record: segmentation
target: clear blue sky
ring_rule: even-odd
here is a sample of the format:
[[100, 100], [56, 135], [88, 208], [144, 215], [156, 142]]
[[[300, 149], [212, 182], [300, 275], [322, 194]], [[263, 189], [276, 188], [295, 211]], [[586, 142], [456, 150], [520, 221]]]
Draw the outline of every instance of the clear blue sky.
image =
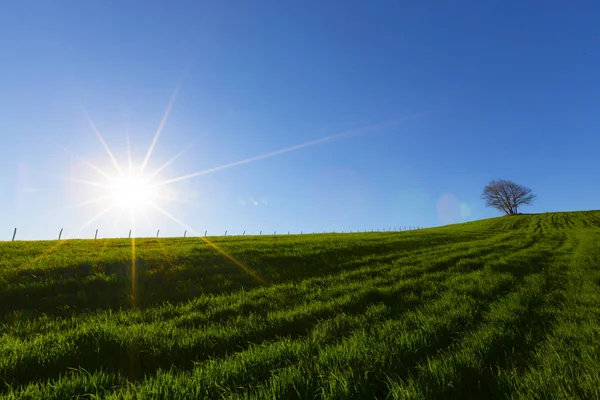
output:
[[[539, 200], [522, 212], [600, 209], [600, 4], [596, 1], [562, 2], [474, 1], [470, 2], [260, 1], [218, 2], [124, 1], [17, 1], [4, 3], [0, 17], [0, 188], [0, 240], [9, 240], [15, 226], [21, 239], [52, 239], [62, 227], [74, 237], [93, 237], [96, 227], [102, 236], [126, 236], [131, 224], [128, 216], [117, 221], [117, 208], [79, 231], [82, 225], [106, 206], [101, 202], [72, 208], [73, 204], [101, 196], [103, 189], [71, 181], [75, 178], [101, 181], [105, 178], [63, 149], [113, 174], [105, 150], [85, 117], [85, 108], [122, 166], [127, 164], [127, 134], [130, 139], [133, 159], [142, 162], [176, 87], [180, 89], [147, 167], [156, 169], [189, 144], [195, 144], [156, 177], [160, 181], [227, 164], [329, 136], [392, 121], [396, 123], [166, 185], [176, 202], [162, 202], [161, 207], [200, 233], [237, 233], [363, 230], [410, 225], [432, 226], [496, 216], [497, 211], [485, 208], [480, 196], [483, 186], [496, 177], [508, 179], [532, 188]], [[185, 229], [153, 209], [136, 224], [137, 235], [180, 236]]]

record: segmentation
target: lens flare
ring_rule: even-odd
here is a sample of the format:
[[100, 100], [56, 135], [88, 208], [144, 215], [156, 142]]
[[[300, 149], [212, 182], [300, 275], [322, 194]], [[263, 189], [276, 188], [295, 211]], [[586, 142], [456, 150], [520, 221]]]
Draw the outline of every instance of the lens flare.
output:
[[[294, 151], [332, 141], [379, 130], [397, 125], [402, 122], [431, 113], [427, 111], [319, 138], [227, 164], [159, 181], [153, 181], [161, 172], [177, 160], [187, 149], [183, 150], [153, 171], [148, 171], [151, 157], [161, 136], [181, 87], [181, 82], [173, 92], [152, 139], [149, 147], [139, 167], [134, 168], [129, 138], [127, 134], [127, 164], [121, 165], [94, 121], [85, 109], [82, 109], [92, 129], [113, 166], [114, 170], [103, 168], [68, 151], [74, 157], [99, 175], [100, 180], [86, 179], [71, 179], [71, 181], [88, 186], [100, 192], [90, 200], [80, 202], [78, 206], [84, 205], [101, 204], [104, 208], [81, 226], [80, 231], [113, 209], [118, 210], [117, 224], [124, 212], [130, 215], [131, 256], [132, 260], [131, 270], [132, 278], [131, 296], [133, 307], [136, 302], [136, 289], [135, 284], [136, 266], [135, 261], [136, 215], [141, 214], [147, 219], [146, 212], [151, 208], [175, 222], [191, 232], [195, 231], [173, 216], [170, 212], [158, 205], [159, 200], [172, 201], [182, 200], [169, 195], [169, 191], [165, 186], [199, 176], [250, 163]], [[198, 235], [209, 245], [263, 284], [268, 284], [258, 273], [242, 263], [205, 238]], [[252, 198], [250, 203], [256, 206], [260, 203]], [[448, 213], [442, 209], [442, 214]]]
[[108, 188], [112, 202], [116, 206], [127, 209], [135, 208], [141, 211], [155, 198], [155, 193], [153, 185], [144, 179], [131, 177], [119, 176], [112, 180]]

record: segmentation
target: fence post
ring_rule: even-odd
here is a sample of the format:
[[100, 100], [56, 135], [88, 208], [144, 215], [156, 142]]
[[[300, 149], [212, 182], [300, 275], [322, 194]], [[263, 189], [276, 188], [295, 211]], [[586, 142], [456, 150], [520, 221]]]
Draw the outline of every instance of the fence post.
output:
[[132, 230], [130, 229], [128, 238], [131, 239], [131, 236]]
[[95, 239], [94, 237], [95, 241], [97, 239], [98, 229], [96, 229], [95, 235]]
[[224, 236], [227, 236], [227, 231], [226, 229]]
[[159, 235], [160, 230], [157, 230], [157, 237], [158, 239]]
[[61, 236], [63, 231], [63, 228], [61, 228], [61, 231], [60, 229], [58, 240], [61, 240]]
[[16, 232], [17, 232], [17, 228], [15, 228], [14, 231], [12, 239], [13, 242], [15, 240]]
[[246, 233], [245, 229], [243, 232], [243, 236], [245, 236], [245, 231]]
[[184, 238], [186, 238], [187, 230], [185, 230], [184, 233]]
[[207, 234], [207, 230], [205, 230], [205, 235], [204, 235], [206, 238]]

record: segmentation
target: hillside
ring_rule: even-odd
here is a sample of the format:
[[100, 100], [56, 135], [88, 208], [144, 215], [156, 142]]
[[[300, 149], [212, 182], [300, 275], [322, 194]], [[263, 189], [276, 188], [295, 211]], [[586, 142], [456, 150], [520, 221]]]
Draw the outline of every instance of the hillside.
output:
[[103, 398], [324, 398], [335, 399], [360, 398], [587, 398], [600, 398], [600, 211], [512, 216], [409, 232], [229, 237], [211, 238], [212, 246], [201, 239], [137, 239], [133, 250], [131, 240], [81, 240], [0, 243], [0, 398], [70, 398], [74, 394], [96, 394]]

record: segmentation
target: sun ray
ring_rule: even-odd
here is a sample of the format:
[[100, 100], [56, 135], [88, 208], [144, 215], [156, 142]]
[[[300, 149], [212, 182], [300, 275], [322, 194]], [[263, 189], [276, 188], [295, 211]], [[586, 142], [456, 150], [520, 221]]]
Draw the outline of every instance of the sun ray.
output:
[[154, 177], [164, 169], [170, 165], [174, 162], [183, 154], [188, 150], [195, 145], [196, 141], [193, 142], [193, 143], [189, 145], [174, 156], [149, 175], [147, 176], [150, 178]]
[[77, 208], [83, 207], [88, 205], [99, 204], [108, 200], [110, 198], [107, 196], [103, 196], [105, 197], [96, 198], [88, 200], [83, 201], [75, 204], [49, 209], [48, 212], [55, 212], [67, 210], [71, 210]]
[[118, 162], [103, 137], [85, 108], [82, 109], [91, 126], [93, 130], [97, 136], [105, 150], [107, 154], [116, 168], [119, 174], [123, 175], [123, 172]]
[[134, 235], [132, 235], [130, 241], [131, 239], [131, 292], [130, 296], [131, 304], [132, 309], [135, 309], [137, 305], [136, 281], [136, 239]]
[[[131, 237], [131, 294], [130, 292], [131, 309], [135, 311], [137, 307], [136, 284], [136, 246], [135, 237], [133, 234]], [[131, 343], [129, 350], [129, 379], [133, 379], [136, 375], [136, 361], [135, 363], [136, 346], [135, 341]]]
[[111, 176], [103, 170], [92, 163], [80, 157], [76, 154], [63, 147], [63, 150], [76, 159], [102, 175], [104, 177], [109, 180], [111, 179]]
[[373, 125], [328, 136], [317, 139], [296, 145], [284, 148], [260, 155], [239, 161], [181, 176], [156, 183], [155, 186], [160, 186], [188, 179], [195, 177], [238, 166], [290, 152], [330, 141], [339, 139], [350, 136], [362, 134], [378, 130], [395, 125], [406, 120], [418, 117], [425, 113], [419, 113], [408, 117], [393, 120]]
[[143, 172], [148, 162], [156, 144], [162, 132], [164, 126], [170, 114], [173, 105], [180, 89], [181, 82], [176, 88], [173, 93], [157, 129], [154, 136], [150, 146], [141, 166], [140, 172]]
[[33, 265], [49, 255], [56, 250], [61, 246], [67, 242], [64, 241], [58, 241], [48, 248], [41, 254], [37, 256], [33, 259], [28, 261], [26, 264], [22, 265], [19, 269], [23, 269], [31, 267]]
[[117, 226], [121, 219], [123, 214], [123, 209], [121, 208], [119, 208], [117, 217], [114, 223], [113, 228]]
[[102, 197], [96, 198], [84, 201], [68, 206], [64, 207], [64, 209], [70, 209], [77, 208], [89, 205], [98, 204], [106, 201], [111, 198], [108, 196], [104, 196]]
[[128, 175], [131, 179], [132, 175], [132, 163], [131, 148], [129, 136], [130, 135], [126, 134], [127, 151], [128, 167]]
[[106, 184], [104, 184], [94, 181], [84, 180], [75, 178], [71, 178], [70, 181], [72, 182], [79, 183], [83, 184], [97, 187], [107, 189], [105, 188], [110, 188], [110, 186]]
[[155, 204], [151, 203], [150, 205], [158, 211], [172, 220], [190, 232], [197, 236], [206, 243], [221, 254], [241, 268], [246, 273], [254, 278], [262, 284], [269, 287], [269, 283], [267, 282], [254, 271], [230, 255], [213, 243], [206, 238], [202, 236], [197, 232], [169, 213], [165, 210]]
[[130, 221], [131, 237], [134, 237], [136, 233], [135, 218], [135, 214], [134, 210], [130, 208], [129, 211]]
[[136, 239], [135, 230], [135, 216], [133, 210], [130, 210], [130, 214], [132, 230], [131, 239], [131, 298], [132, 309], [136, 307], [136, 254], [135, 237]]
[[64, 239], [73, 239], [73, 235], [81, 232], [84, 228], [88, 226], [93, 222], [97, 220], [112, 209], [114, 207], [110, 206], [112, 207], [107, 207], [95, 215], [83, 224], [79, 229], [75, 229], [62, 237], [66, 238]]
[[80, 228], [78, 232], [79, 232], [92, 223], [111, 210], [114, 207], [107, 207], [101, 211], [84, 223]]
[[145, 209], [143, 209], [140, 211], [142, 215], [143, 216], [146, 223], [146, 225], [150, 231], [152, 228], [152, 227], [148, 214]]
[[153, 196], [157, 199], [160, 199], [181, 204], [198, 205], [200, 204], [197, 202], [186, 200], [176, 199], [165, 196], [157, 195]]

